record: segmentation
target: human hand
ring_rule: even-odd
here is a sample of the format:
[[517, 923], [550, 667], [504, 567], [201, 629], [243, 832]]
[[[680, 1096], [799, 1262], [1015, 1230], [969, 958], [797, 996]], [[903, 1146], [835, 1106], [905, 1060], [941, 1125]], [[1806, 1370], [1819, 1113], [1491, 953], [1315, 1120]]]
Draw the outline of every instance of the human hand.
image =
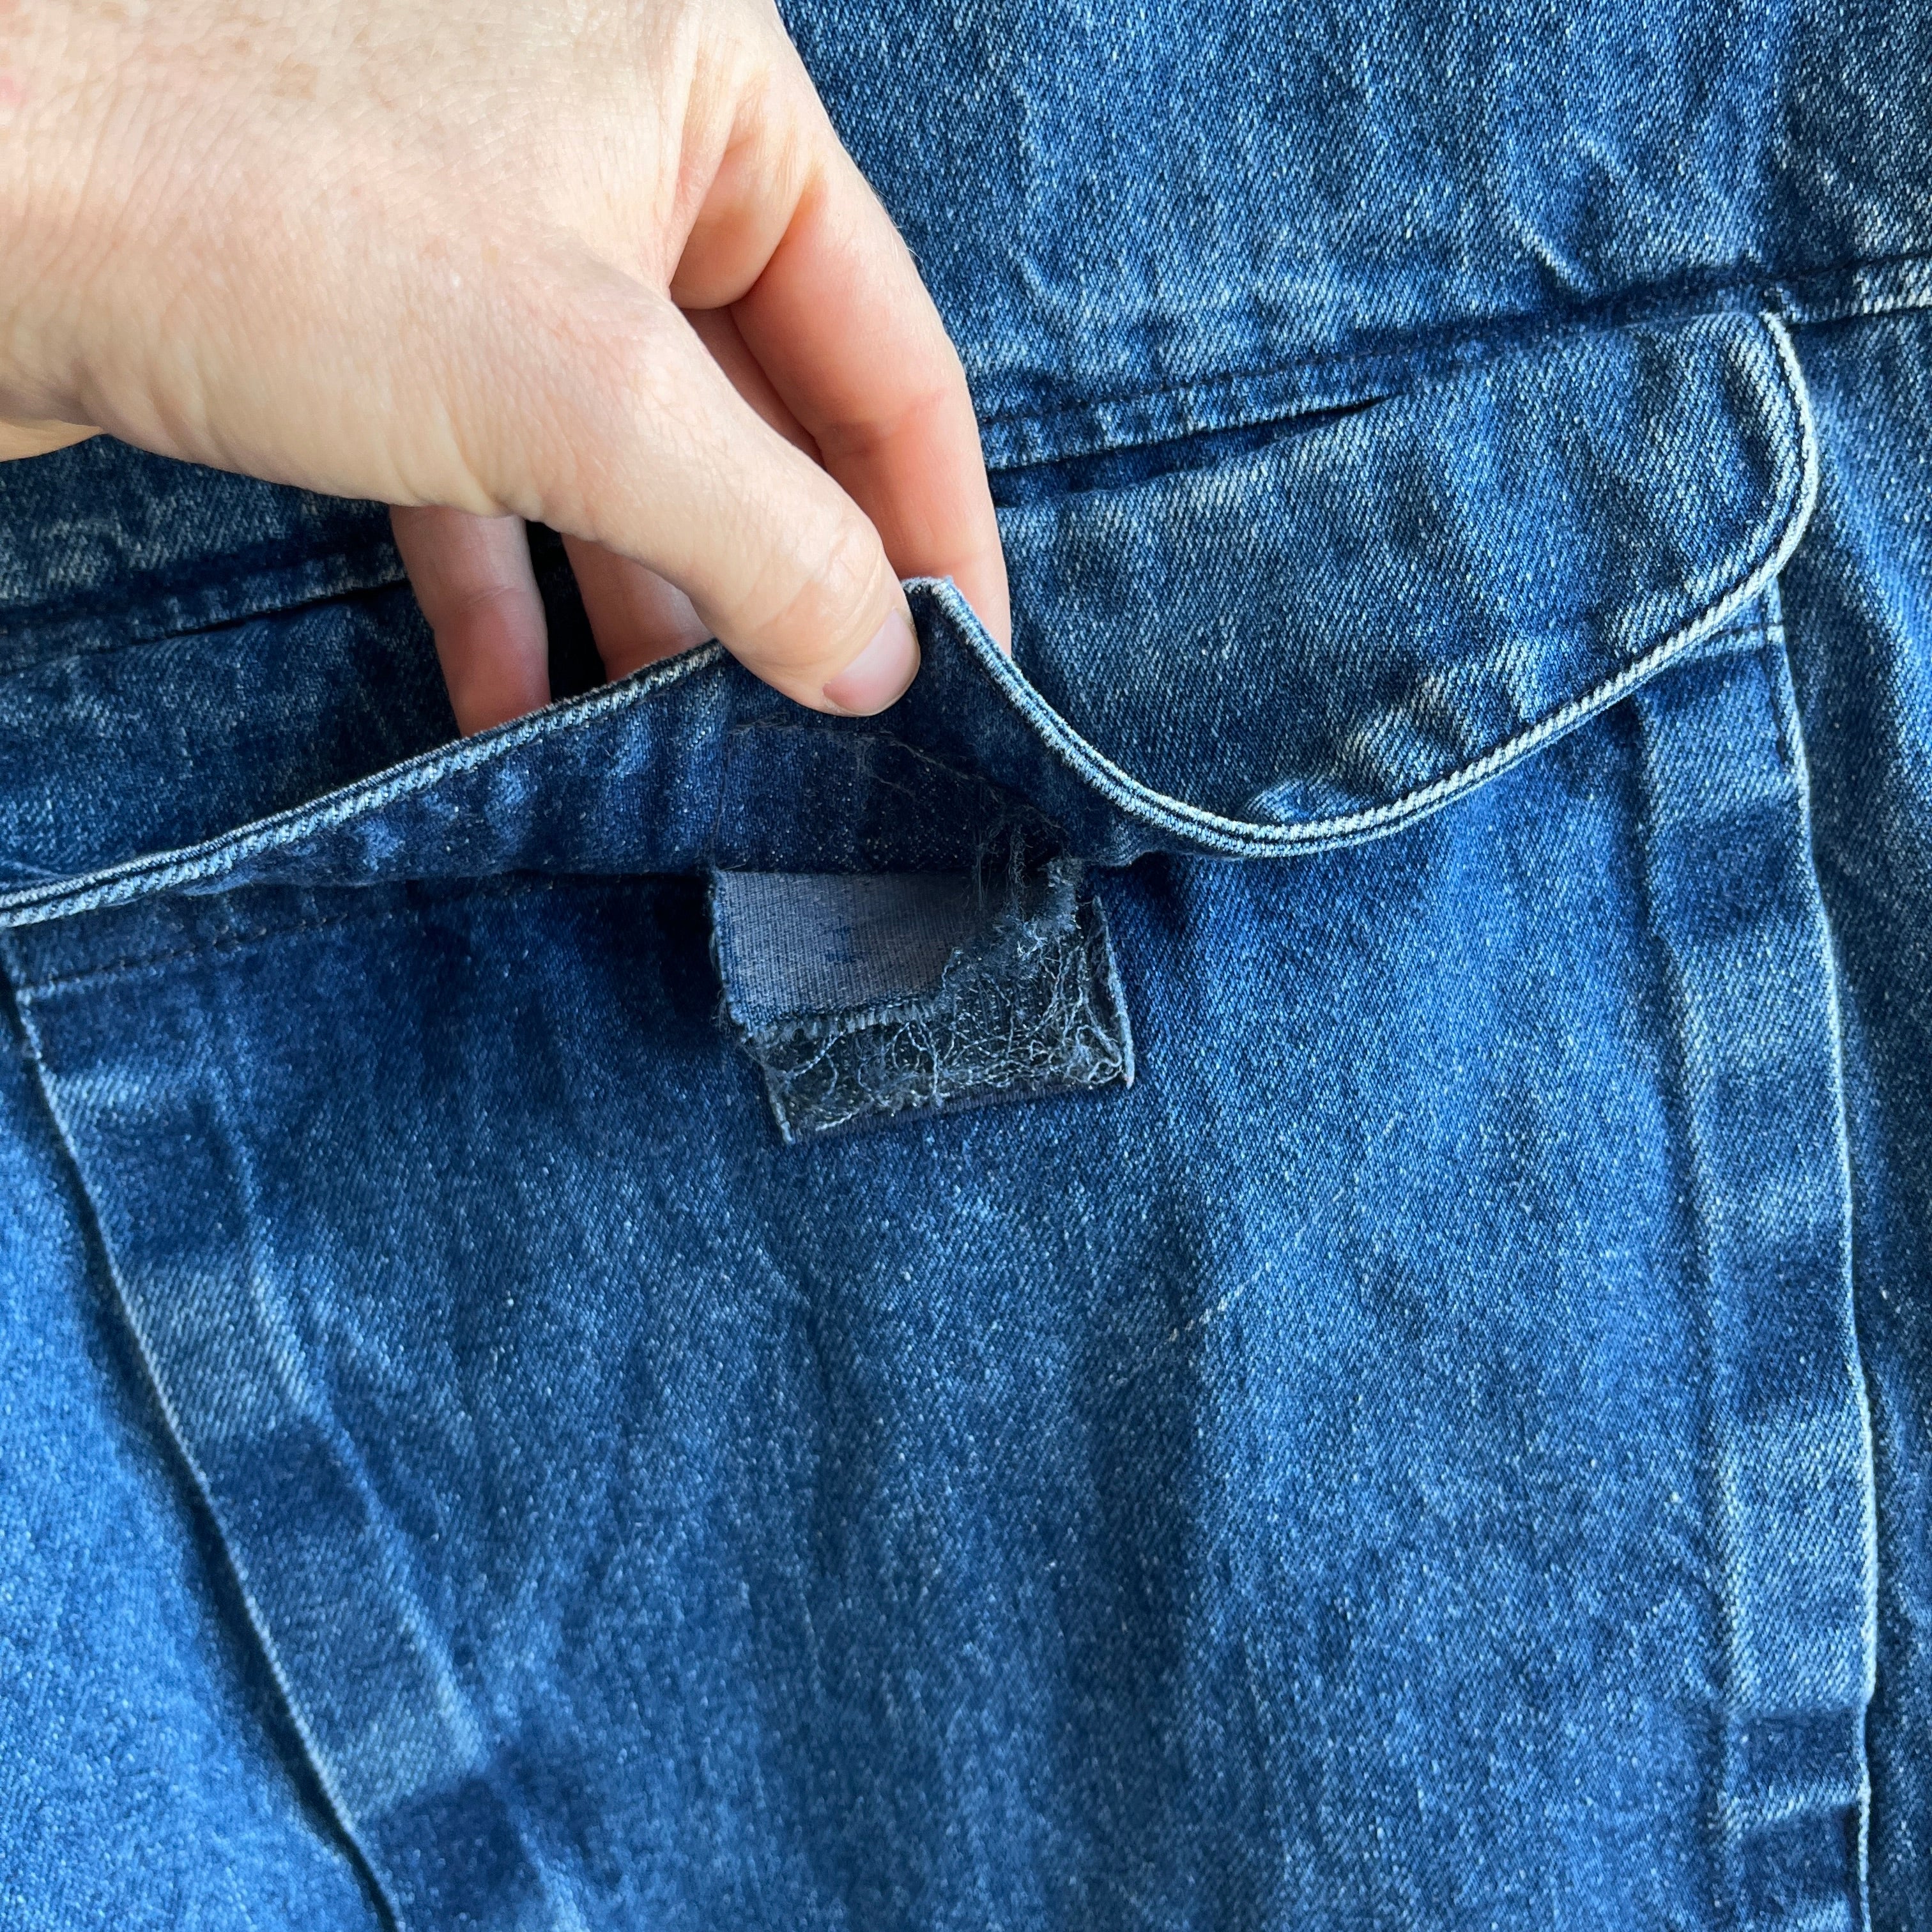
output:
[[547, 701], [546, 640], [520, 519], [539, 519], [564, 533], [605, 668], [615, 676], [715, 634], [758, 676], [807, 706], [866, 714], [896, 698], [918, 662], [899, 576], [950, 575], [1002, 642], [1009, 632], [1005, 572], [964, 376], [908, 251], [838, 140], [769, 0], [650, 0], [568, 8], [488, 0], [458, 11], [436, 0], [0, 1], [0, 458], [56, 447], [98, 428], [160, 454], [394, 506], [398, 544], [432, 628], [460, 726], [478, 730]]

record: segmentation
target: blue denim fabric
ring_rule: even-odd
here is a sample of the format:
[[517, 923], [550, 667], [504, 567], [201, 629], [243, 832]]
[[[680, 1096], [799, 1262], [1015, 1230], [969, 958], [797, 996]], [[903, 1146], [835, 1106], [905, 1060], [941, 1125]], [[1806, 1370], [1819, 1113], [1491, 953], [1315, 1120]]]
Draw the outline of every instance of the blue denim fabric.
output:
[[1932, 32], [1910, 9], [1039, 8], [994, 0], [975, 10], [796, 7], [790, 23], [843, 131], [920, 255], [980, 400], [1016, 593], [1011, 663], [946, 584], [910, 586], [926, 668], [882, 718], [799, 712], [711, 649], [599, 688], [567, 572], [538, 539], [561, 701], [460, 744], [381, 514], [90, 445], [0, 471], [1, 1292], [0, 1924], [328, 1927], [1932, 1927], [1932, 117], [1917, 101]]

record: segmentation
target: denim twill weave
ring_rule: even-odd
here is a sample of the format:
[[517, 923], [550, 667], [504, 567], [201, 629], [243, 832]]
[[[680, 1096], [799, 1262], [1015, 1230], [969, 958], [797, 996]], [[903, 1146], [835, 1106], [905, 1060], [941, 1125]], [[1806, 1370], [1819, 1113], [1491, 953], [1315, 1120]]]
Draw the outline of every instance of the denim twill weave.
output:
[[0, 1923], [12, 1927], [589, 1928], [1932, 1928], [1932, 17], [1916, 5], [1672, 7], [911, 4], [801, 0], [787, 20], [844, 137], [907, 234], [959, 346], [979, 408], [1016, 594], [1010, 663], [946, 584], [910, 586], [926, 668], [879, 719], [807, 716], [707, 649], [606, 688], [556, 540], [536, 535], [560, 702], [460, 743], [382, 514], [90, 444], [0, 470]]

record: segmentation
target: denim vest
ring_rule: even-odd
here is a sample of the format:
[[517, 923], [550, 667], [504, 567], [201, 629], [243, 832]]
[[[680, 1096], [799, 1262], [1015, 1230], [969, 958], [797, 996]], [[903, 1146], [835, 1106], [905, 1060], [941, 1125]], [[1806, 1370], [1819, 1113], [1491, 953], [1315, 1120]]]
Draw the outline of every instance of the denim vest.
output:
[[709, 647], [606, 686], [558, 544], [536, 533], [559, 702], [460, 742], [380, 507], [310, 496], [88, 442], [0, 478], [0, 1924], [25, 1928], [1166, 1928], [1932, 1927], [1932, 17], [1906, 4], [1600, 7], [796, 0], [787, 21], [843, 135], [914, 248], [972, 382], [1013, 580], [1010, 662], [947, 584], [910, 585], [926, 668], [880, 718], [805, 713]]

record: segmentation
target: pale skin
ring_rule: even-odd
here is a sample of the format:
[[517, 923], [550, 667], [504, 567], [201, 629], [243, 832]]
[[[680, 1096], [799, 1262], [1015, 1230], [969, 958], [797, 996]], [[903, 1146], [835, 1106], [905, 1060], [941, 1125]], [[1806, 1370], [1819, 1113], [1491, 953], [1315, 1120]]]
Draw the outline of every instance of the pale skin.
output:
[[908, 252], [838, 139], [770, 0], [0, 0], [0, 459], [34, 456], [103, 430], [158, 454], [392, 505], [395, 534], [465, 732], [501, 723], [548, 701], [545, 634], [523, 524], [538, 519], [563, 532], [607, 672], [616, 677], [715, 634], [756, 675], [807, 706], [867, 715], [895, 701], [918, 666], [901, 577], [951, 576], [1003, 644], [1009, 627], [1005, 568], [964, 374]]

